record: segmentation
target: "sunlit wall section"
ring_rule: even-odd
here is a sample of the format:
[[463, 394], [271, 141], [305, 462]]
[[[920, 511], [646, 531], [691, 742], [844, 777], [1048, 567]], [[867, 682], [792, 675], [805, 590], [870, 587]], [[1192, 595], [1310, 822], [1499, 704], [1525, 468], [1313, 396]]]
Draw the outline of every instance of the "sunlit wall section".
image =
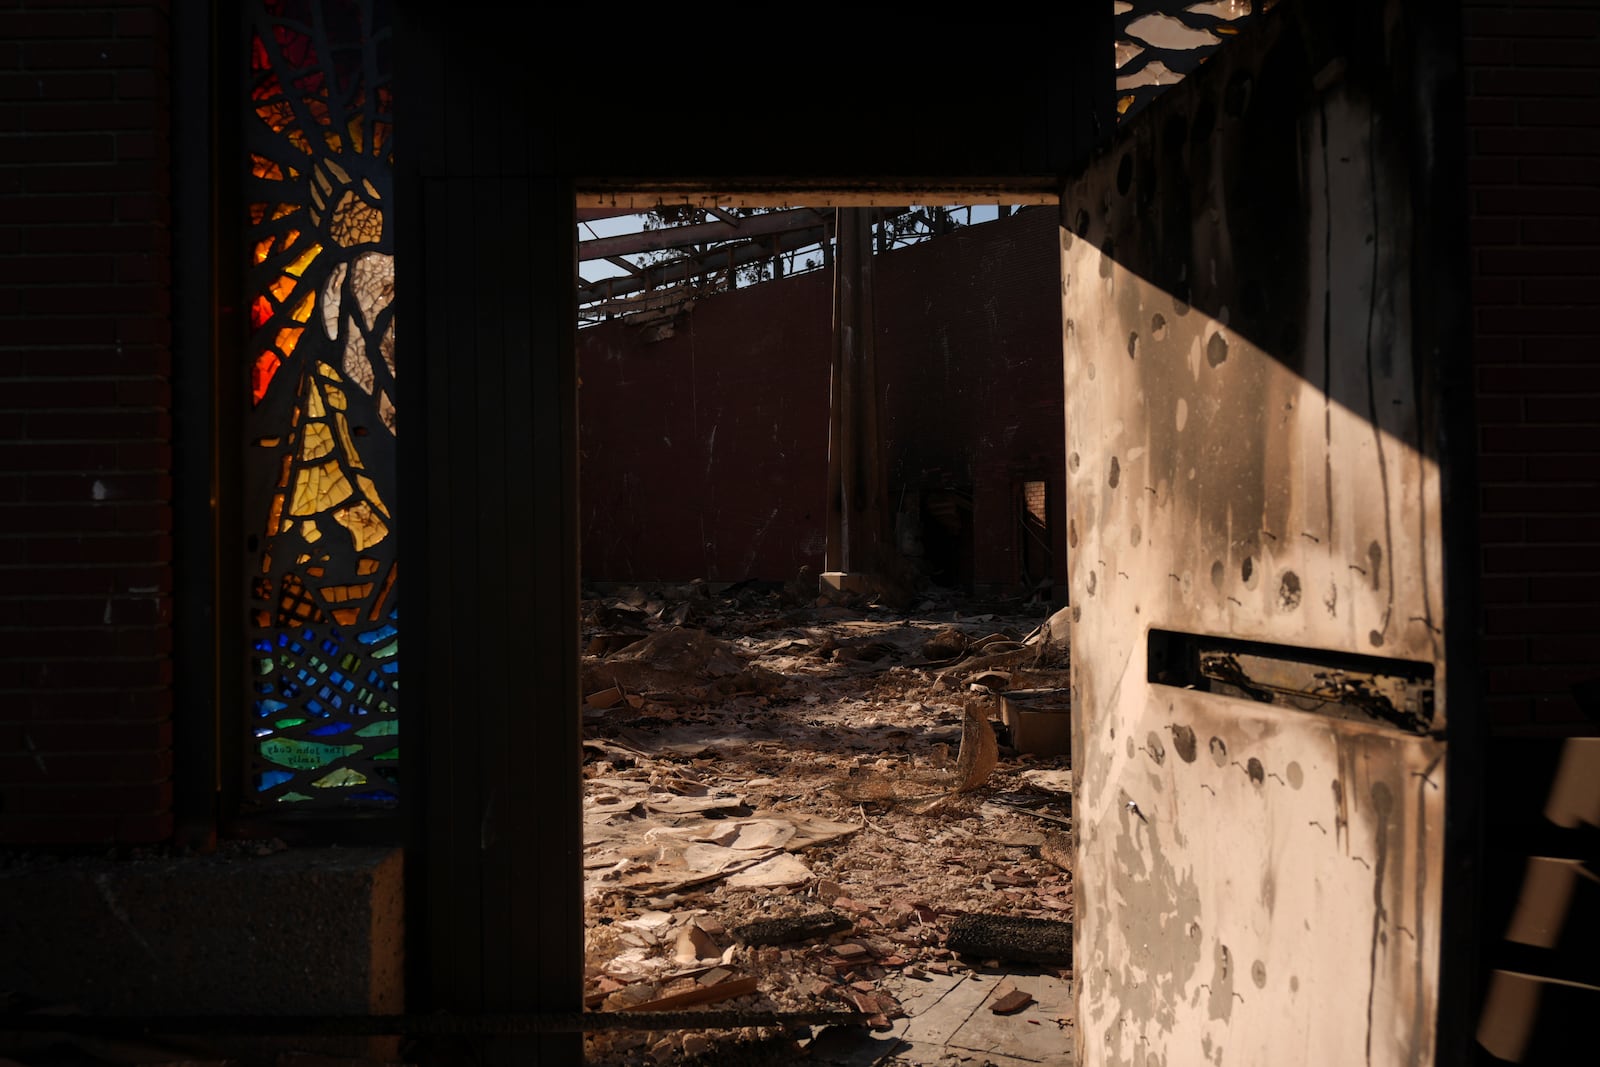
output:
[[383, 0], [255, 0], [250, 7], [246, 130], [247, 288], [250, 334], [244, 482], [249, 648], [247, 807], [284, 809], [387, 806], [398, 802], [399, 597], [396, 522], [396, 375], [392, 196], [392, 106], [387, 2]]

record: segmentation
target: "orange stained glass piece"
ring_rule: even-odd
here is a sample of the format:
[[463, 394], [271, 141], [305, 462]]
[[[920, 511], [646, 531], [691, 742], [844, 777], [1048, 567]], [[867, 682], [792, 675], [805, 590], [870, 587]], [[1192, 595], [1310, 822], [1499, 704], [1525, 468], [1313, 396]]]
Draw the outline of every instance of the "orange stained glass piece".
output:
[[323, 137], [330, 150], [336, 153], [340, 153], [343, 151], [341, 139], [338, 134], [330, 130], [331, 131], [324, 131]]
[[[284, 502], [284, 494], [275, 492], [269, 512], [266, 533], [269, 538], [275, 534], [279, 526], [281, 514]], [[264, 560], [270, 560], [270, 555], [264, 554]]]
[[258, 329], [265, 325], [272, 315], [274, 310], [272, 303], [265, 295], [258, 295], [252, 303], [251, 316], [252, 328]]
[[280, 304], [286, 303], [293, 293], [297, 285], [297, 280], [289, 275], [282, 275], [269, 286], [269, 290]]
[[293, 123], [293, 113], [292, 106], [286, 101], [280, 99], [272, 102], [257, 106], [256, 111], [258, 115], [267, 126], [275, 133], [280, 132]]
[[333, 585], [322, 587], [319, 591], [324, 600], [331, 604], [344, 603], [354, 600], [362, 600], [371, 593], [374, 583], [364, 583], [344, 585]]
[[358, 113], [351, 117], [346, 126], [353, 152], [359, 155], [363, 150], [363, 139], [362, 116]]
[[275, 208], [272, 218], [275, 221], [286, 217], [300, 210], [302, 205], [290, 203], [281, 203]]
[[275, 436], [268, 436], [257, 439], [255, 442], [256, 447], [269, 448], [277, 448], [282, 442], [282, 438]]
[[270, 205], [264, 202], [257, 202], [251, 204], [248, 209], [249, 218], [252, 225], [259, 225], [265, 218]]
[[265, 262], [271, 252], [274, 240], [275, 239], [269, 236], [257, 242], [254, 249], [254, 261], [258, 264]]
[[303, 332], [303, 327], [286, 327], [279, 330], [274, 343], [278, 350], [286, 357], [291, 356]]
[[300, 303], [291, 314], [291, 318], [300, 323], [305, 323], [310, 319], [315, 302], [315, 292], [308, 292]]
[[310, 140], [302, 130], [294, 129], [288, 132], [287, 138], [290, 144], [307, 156], [313, 155], [313, 150]]
[[[353, 490], [336, 460], [331, 460], [318, 466], [302, 468], [296, 475], [291, 514], [298, 516], [310, 515], [326, 510], [347, 500], [352, 494]], [[347, 528], [350, 524], [336, 514], [334, 518]]]
[[374, 574], [378, 569], [380, 565], [379, 560], [369, 557], [363, 557], [357, 561], [357, 574], [364, 576]]
[[369, 621], [376, 621], [379, 617], [385, 601], [396, 580], [398, 568], [398, 561], [390, 566], [378, 596], [370, 608], [368, 617]]
[[293, 456], [285, 453], [281, 458], [279, 479], [276, 486], [281, 489], [287, 487], [292, 466]]
[[284, 177], [282, 168], [275, 162], [257, 154], [252, 153], [252, 173], [255, 177], [267, 180], [281, 181]]
[[358, 622], [360, 617], [360, 609], [347, 607], [332, 610], [331, 614], [340, 625], [351, 626]]
[[325, 576], [325, 568], [321, 566], [316, 566], [308, 568], [306, 572], [308, 576], [320, 579]]
[[259, 403], [263, 398], [281, 362], [277, 354], [270, 351], [264, 351], [256, 357], [252, 372], [252, 393], [254, 402]]

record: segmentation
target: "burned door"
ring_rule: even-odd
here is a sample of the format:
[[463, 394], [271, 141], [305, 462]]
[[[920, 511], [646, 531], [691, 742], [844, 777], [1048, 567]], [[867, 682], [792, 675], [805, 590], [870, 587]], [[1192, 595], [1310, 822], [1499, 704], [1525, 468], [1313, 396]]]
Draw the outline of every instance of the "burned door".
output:
[[1446, 627], [1471, 629], [1446, 568], [1445, 507], [1456, 472], [1447, 461], [1446, 393], [1465, 358], [1452, 237], [1443, 106], [1453, 87], [1449, 29], [1398, 5], [1282, 4], [1146, 108], [1063, 194], [1062, 247], [1077, 850], [1075, 967], [1081, 1064], [1427, 1064], [1439, 1057], [1447, 815], [1461, 685], [1447, 686]]

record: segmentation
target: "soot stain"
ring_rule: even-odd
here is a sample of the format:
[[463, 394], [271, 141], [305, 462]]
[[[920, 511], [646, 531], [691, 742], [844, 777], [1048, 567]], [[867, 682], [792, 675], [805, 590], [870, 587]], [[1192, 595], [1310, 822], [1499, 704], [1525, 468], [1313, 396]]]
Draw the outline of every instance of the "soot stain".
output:
[[1259, 787], [1263, 785], [1265, 776], [1264, 768], [1259, 759], [1252, 757], [1247, 761], [1246, 770], [1247, 775], [1253, 784]]
[[1227, 748], [1225, 743], [1220, 737], [1212, 736], [1209, 742], [1209, 748], [1213, 759], [1216, 765], [1220, 767], [1227, 765]]
[[1287, 612], [1297, 609], [1300, 605], [1302, 597], [1302, 591], [1300, 579], [1294, 571], [1288, 571], [1281, 577], [1278, 598], [1280, 610]]
[[1172, 734], [1174, 749], [1182, 760], [1186, 763], [1194, 763], [1197, 756], [1197, 745], [1196, 736], [1192, 727], [1185, 725], [1171, 725], [1169, 728]]
[[1146, 750], [1152, 760], [1159, 766], [1164, 762], [1165, 748], [1158, 734], [1154, 731], [1150, 731], [1147, 737]]

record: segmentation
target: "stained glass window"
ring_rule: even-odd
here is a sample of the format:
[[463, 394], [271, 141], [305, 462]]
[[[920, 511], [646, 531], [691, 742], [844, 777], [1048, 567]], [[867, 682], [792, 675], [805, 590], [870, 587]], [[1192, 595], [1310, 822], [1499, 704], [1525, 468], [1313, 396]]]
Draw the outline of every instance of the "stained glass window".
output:
[[387, 3], [382, 0], [254, 0], [249, 9], [249, 97], [245, 119], [246, 288], [250, 329], [244, 484], [249, 647], [247, 807], [361, 808], [394, 805], [399, 799], [399, 602], [396, 491], [396, 370], [392, 196], [392, 101]]

